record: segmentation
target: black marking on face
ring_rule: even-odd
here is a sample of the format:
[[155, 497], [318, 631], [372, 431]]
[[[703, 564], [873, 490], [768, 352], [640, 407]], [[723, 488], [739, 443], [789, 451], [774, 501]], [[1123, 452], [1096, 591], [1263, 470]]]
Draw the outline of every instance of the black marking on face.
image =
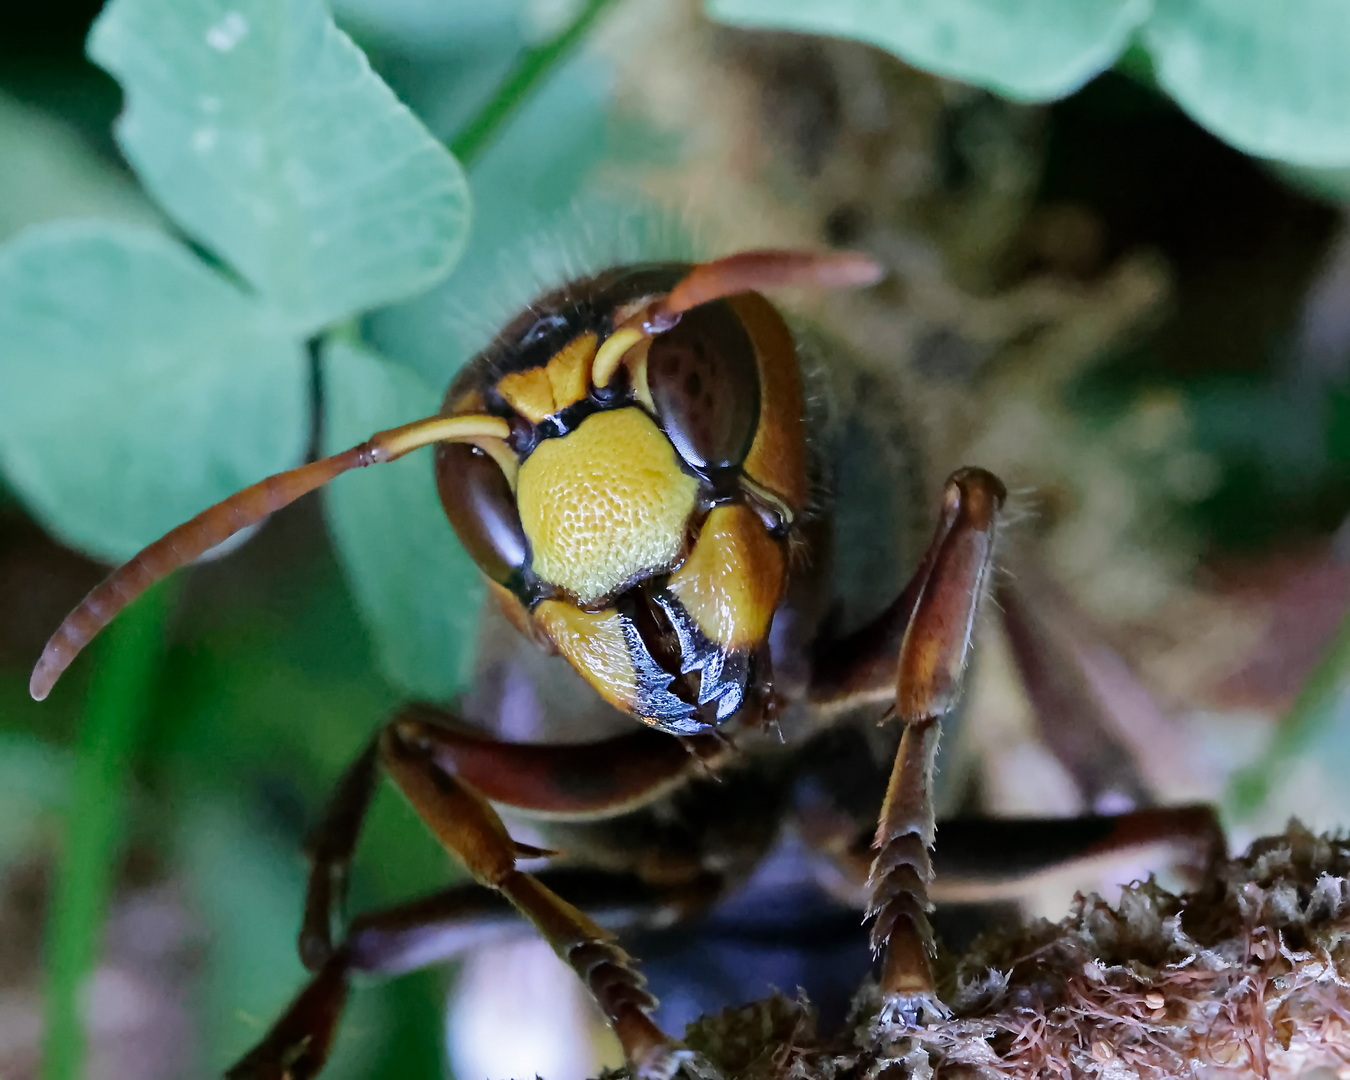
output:
[[614, 312], [647, 297], [665, 294], [690, 270], [688, 263], [654, 262], [615, 268], [575, 281], [537, 298], [499, 332], [495, 339], [467, 363], [452, 382], [445, 399], [447, 407], [474, 390], [483, 394], [492, 412], [507, 418], [516, 414], [494, 389], [505, 375], [546, 365], [557, 352], [579, 336], [591, 331], [602, 341], [612, 333]]
[[745, 702], [750, 675], [750, 654], [742, 650], [728, 650], [705, 635], [679, 601], [666, 590], [656, 593], [655, 600], [666, 616], [679, 641], [682, 673], [701, 672], [697, 704], [704, 707], [715, 702], [715, 716], [718, 723], [724, 722], [738, 711]]
[[637, 694], [634, 710], [645, 723], [672, 734], [693, 735], [707, 732], [710, 726], [695, 718], [696, 707], [670, 691], [675, 675], [662, 668], [656, 661], [633, 620], [627, 616], [622, 616], [621, 622], [637, 682]]

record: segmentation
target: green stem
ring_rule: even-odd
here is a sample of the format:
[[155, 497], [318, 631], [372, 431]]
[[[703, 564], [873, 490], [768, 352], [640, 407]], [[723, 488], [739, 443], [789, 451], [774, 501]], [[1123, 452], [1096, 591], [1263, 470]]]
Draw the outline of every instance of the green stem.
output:
[[492, 97], [450, 141], [450, 150], [466, 169], [473, 165], [513, 113], [519, 109], [538, 86], [568, 55], [585, 37], [598, 19], [617, 0], [585, 0], [571, 21], [551, 38], [524, 51]]
[[47, 918], [45, 947], [46, 1015], [42, 1077], [46, 1080], [78, 1080], [84, 1071], [85, 1037], [82, 1003], [87, 982], [97, 958], [124, 822], [124, 806], [128, 775], [149, 715], [148, 702], [161, 653], [171, 589], [159, 584], [129, 608], [103, 636], [98, 645], [96, 664], [77, 738], [74, 782], [65, 825], [65, 839]]
[[1306, 747], [1338, 713], [1334, 707], [1338, 699], [1347, 692], [1346, 679], [1350, 671], [1350, 615], [1343, 619], [1324, 656], [1304, 682], [1290, 710], [1282, 719], [1269, 746], [1257, 762], [1237, 774], [1230, 784], [1226, 802], [1239, 817], [1259, 811], [1268, 798], [1280, 765]]

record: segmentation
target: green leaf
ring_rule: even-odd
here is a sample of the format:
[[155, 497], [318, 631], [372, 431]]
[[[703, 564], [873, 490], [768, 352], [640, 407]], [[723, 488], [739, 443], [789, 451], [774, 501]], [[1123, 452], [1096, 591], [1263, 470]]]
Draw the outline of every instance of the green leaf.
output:
[[447, 50], [463, 50], [508, 33], [518, 33], [523, 20], [523, 0], [495, 0], [491, 4], [478, 0], [332, 0], [331, 6], [337, 19], [364, 39], [363, 34], [406, 54], [443, 57]]
[[737, 24], [832, 35], [872, 43], [925, 70], [992, 89], [1011, 98], [1030, 101], [1050, 99], [1070, 93], [1116, 61], [1135, 29], [1150, 15], [1150, 0], [861, 0], [705, 0], [708, 11], [714, 18]]
[[237, 801], [224, 802], [213, 790], [198, 788], [179, 800], [173, 817], [176, 865], [185, 882], [197, 914], [211, 931], [202, 983], [201, 1033], [211, 1076], [215, 1075], [258, 1040], [306, 977], [293, 945], [304, 886], [303, 864], [295, 853], [249, 820]]
[[1311, 166], [1350, 165], [1350, 4], [1335, 0], [1169, 0], [1161, 4], [1144, 30], [1145, 43], [1154, 56], [1157, 81], [1196, 120], [1245, 152]]
[[[340, 478], [326, 490], [329, 519], [339, 553], [376, 642], [378, 655], [392, 680], [412, 694], [444, 700], [462, 686], [471, 659], [483, 589], [479, 573], [459, 545], [441, 509], [435, 488], [430, 451], [423, 451], [397, 462]], [[362, 441], [373, 432], [437, 412], [441, 394], [414, 373], [362, 349], [334, 341], [326, 350], [322, 363], [325, 392], [324, 453], [333, 453]]]
[[[603, 55], [584, 51], [564, 64], [485, 150], [471, 172], [475, 211], [474, 228], [463, 258], [447, 281], [420, 297], [375, 313], [366, 323], [370, 338], [390, 358], [413, 368], [441, 389], [464, 362], [539, 293], [587, 270], [639, 257], [670, 258], [675, 253], [668, 247], [633, 244], [634, 221], [612, 189], [597, 191], [596, 174], [616, 164], [631, 169], [636, 154], [650, 155], [654, 136], [644, 143], [619, 131], [610, 112], [613, 66]], [[415, 104], [426, 113], [452, 94], [454, 72], [428, 73]], [[608, 224], [622, 228], [622, 236], [604, 236]], [[447, 129], [457, 126], [459, 117], [444, 117]]]
[[157, 220], [153, 209], [131, 180], [97, 155], [70, 127], [54, 117], [0, 93], [0, 240], [7, 239], [25, 226], [59, 217], [103, 216], [148, 223]]
[[134, 761], [141, 747], [162, 653], [166, 615], [172, 601], [168, 583], [161, 583], [130, 607], [100, 643], [97, 672], [89, 692], [77, 740], [71, 802], [67, 806], [64, 837], [45, 928], [44, 955], [46, 1002], [44, 1017], [43, 1077], [47, 1080], [80, 1080], [85, 1071], [85, 1034], [80, 1005], [86, 983], [97, 958], [124, 832], [125, 806]]
[[156, 536], [245, 485], [300, 461], [309, 431], [308, 378], [304, 354], [298, 344], [255, 303], [161, 233], [105, 221], [55, 223], [28, 229], [0, 251], [0, 366], [5, 375], [0, 401], [0, 464], [18, 492], [53, 532], [68, 543], [109, 560], [124, 560]]
[[364, 55], [333, 23], [320, 0], [113, 0], [91, 31], [89, 54], [123, 83], [127, 105], [117, 127], [118, 141], [147, 186], [188, 232], [235, 267], [298, 331], [309, 333], [356, 312], [417, 293], [447, 273], [460, 254], [468, 224], [468, 192], [459, 165], [370, 69]]
[[1232, 814], [1249, 821], [1261, 811], [1276, 811], [1280, 817], [1267, 823], [1274, 829], [1293, 812], [1315, 829], [1336, 829], [1350, 810], [1343, 779], [1350, 764], [1350, 616], [1344, 617], [1327, 647], [1326, 653], [1306, 678], [1288, 713], [1282, 717], [1271, 741], [1254, 763], [1233, 776], [1224, 800]]
[[1330, 386], [1327, 391], [1326, 411], [1328, 416], [1326, 441], [1327, 453], [1329, 460], [1341, 466], [1350, 465], [1350, 385], [1341, 384]]

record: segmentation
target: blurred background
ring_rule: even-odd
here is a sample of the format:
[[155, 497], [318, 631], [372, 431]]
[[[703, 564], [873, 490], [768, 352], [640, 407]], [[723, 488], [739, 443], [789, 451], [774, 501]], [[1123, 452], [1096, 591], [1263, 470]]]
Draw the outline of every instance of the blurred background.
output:
[[[465, 258], [430, 292], [365, 316], [353, 331], [411, 376], [440, 388], [491, 330], [480, 309], [509, 314], [547, 276], [621, 257], [768, 246], [847, 246], [875, 253], [894, 275], [867, 294], [799, 298], [798, 313], [902, 381], [931, 482], [966, 461], [995, 469], [1017, 493], [1013, 542], [1102, 657], [1092, 687], [1118, 714], [1135, 716], [1140, 769], [1163, 799], [1216, 801], [1237, 845], [1295, 815], [1323, 830], [1350, 823], [1350, 530], [1350, 240], [1343, 213], [1350, 173], [1248, 156], [1195, 123], [1161, 89], [1141, 49], [1059, 101], [1027, 103], [921, 71], [875, 45], [713, 23], [693, 4], [618, 0], [468, 169], [476, 209]], [[97, 647], [41, 706], [27, 698], [27, 675], [47, 636], [107, 567], [49, 535], [0, 471], [0, 1076], [43, 1076], [44, 998], [55, 984], [81, 984], [90, 1077], [134, 1080], [211, 1075], [257, 1039], [303, 978], [293, 947], [303, 885], [302, 838], [316, 806], [378, 723], [417, 683], [388, 651], [388, 621], [361, 599], [368, 584], [337, 551], [315, 498], [279, 513], [236, 551], [185, 573], [156, 601], [167, 609], [161, 648]], [[584, 1077], [607, 1052], [566, 971], [528, 943], [473, 958], [457, 1005], [447, 1006], [448, 973], [422, 973], [356, 993], [328, 1076], [444, 1077], [449, 1042], [461, 1075]], [[122, 159], [110, 129], [122, 105], [118, 84], [83, 55], [97, 0], [52, 0], [0, 12], [0, 241], [50, 218], [95, 215], [151, 224], [164, 220]], [[567, 3], [337, 0], [334, 16], [437, 138], [449, 140], [488, 99], [524, 48], [553, 34], [575, 13]], [[972, 699], [969, 753], [981, 801], [996, 813], [1073, 814], [1083, 797], [1040, 743], [999, 634], [989, 631]], [[387, 903], [440, 885], [450, 869], [410, 812], [388, 791], [381, 793], [353, 876], [353, 908]], [[91, 954], [52, 948], [52, 914], [100, 891], [98, 868], [69, 877], [81, 852], [114, 852]], [[114, 747], [87, 735], [87, 715], [111, 694], [103, 669], [135, 671], [136, 730]], [[471, 653], [476, 604], [446, 629]], [[1043, 898], [1045, 913], [1064, 909], [1072, 883]], [[443, 665], [446, 691], [462, 685], [463, 662]]]

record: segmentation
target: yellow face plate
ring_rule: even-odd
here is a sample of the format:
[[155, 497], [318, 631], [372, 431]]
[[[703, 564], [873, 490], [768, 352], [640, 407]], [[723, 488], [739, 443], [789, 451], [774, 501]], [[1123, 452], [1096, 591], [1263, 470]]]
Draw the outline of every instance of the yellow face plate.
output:
[[533, 614], [535, 622], [557, 649], [606, 701], [623, 711], [631, 710], [637, 701], [637, 681], [620, 616], [612, 609], [594, 613], [582, 611], [558, 600], [545, 600], [538, 605]]
[[591, 367], [597, 348], [597, 335], [588, 331], [574, 339], [556, 353], [545, 366], [512, 373], [501, 378], [496, 388], [513, 408], [536, 424], [581, 399], [588, 392]]
[[760, 520], [744, 505], [718, 506], [710, 512], [689, 558], [671, 578], [668, 589], [679, 599], [707, 639], [728, 649], [750, 649], [764, 642], [785, 585], [785, 561], [781, 544], [769, 535]]
[[655, 423], [637, 407], [594, 413], [566, 436], [544, 440], [520, 467], [516, 499], [523, 527], [531, 547], [533, 571], [543, 580], [570, 592], [581, 604], [593, 604], [637, 576], [669, 569], [681, 555], [688, 520], [695, 507], [697, 481], [680, 469], [674, 449]]

